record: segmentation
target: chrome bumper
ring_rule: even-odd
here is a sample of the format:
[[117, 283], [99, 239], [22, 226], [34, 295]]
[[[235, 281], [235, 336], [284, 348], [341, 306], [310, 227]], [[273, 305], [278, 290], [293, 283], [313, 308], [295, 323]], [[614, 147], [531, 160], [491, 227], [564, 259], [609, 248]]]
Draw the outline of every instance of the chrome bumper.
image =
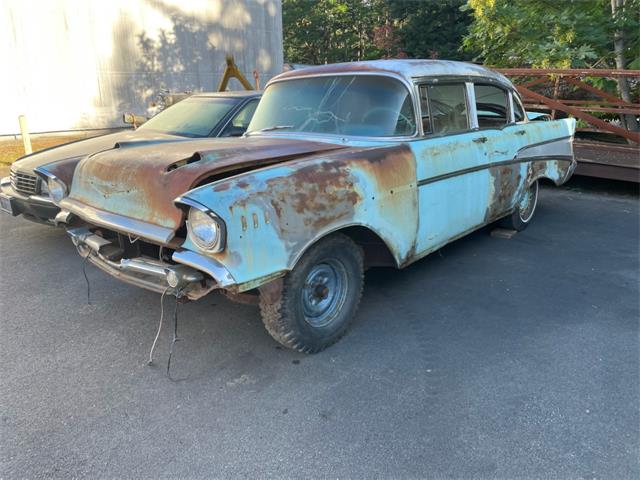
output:
[[202, 272], [190, 266], [171, 264], [147, 257], [139, 257], [132, 259], [121, 259], [117, 261], [112, 259], [120, 248], [108, 240], [94, 233], [88, 227], [80, 227], [66, 230], [83, 258], [110, 275], [127, 283], [159, 293], [164, 292], [186, 296], [193, 299], [200, 298], [213, 289], [221, 287], [216, 282], [206, 278]]

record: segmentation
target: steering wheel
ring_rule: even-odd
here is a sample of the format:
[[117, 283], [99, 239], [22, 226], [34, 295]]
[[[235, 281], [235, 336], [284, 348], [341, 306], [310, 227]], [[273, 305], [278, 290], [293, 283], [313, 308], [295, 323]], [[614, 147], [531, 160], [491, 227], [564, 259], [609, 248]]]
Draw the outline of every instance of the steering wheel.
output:
[[363, 123], [368, 123], [367, 121], [369, 117], [380, 112], [387, 112], [392, 116], [398, 114], [398, 119], [396, 122], [396, 130], [398, 124], [401, 119], [403, 121], [412, 128], [415, 129], [415, 124], [406, 116], [401, 112], [397, 112], [396, 110], [389, 107], [374, 107], [364, 114], [362, 119]]

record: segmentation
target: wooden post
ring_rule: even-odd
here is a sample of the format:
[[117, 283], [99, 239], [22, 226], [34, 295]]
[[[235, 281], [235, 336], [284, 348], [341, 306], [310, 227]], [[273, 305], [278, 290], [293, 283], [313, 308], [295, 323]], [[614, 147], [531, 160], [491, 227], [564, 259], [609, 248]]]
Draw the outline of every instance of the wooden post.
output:
[[[560, 76], [556, 76], [554, 84], [553, 99], [556, 100], [558, 99], [560, 82]], [[556, 118], [556, 110], [552, 108], [551, 113], [551, 118], [555, 120]]]
[[25, 155], [32, 154], [32, 147], [28, 130], [26, 117], [24, 115], [20, 115], [18, 119], [19, 121], [20, 128], [24, 149]]

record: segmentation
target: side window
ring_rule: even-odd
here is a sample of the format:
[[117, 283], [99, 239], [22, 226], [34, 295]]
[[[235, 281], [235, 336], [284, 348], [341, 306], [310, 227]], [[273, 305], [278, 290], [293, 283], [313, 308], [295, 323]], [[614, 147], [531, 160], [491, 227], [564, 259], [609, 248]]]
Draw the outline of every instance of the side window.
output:
[[512, 101], [514, 112], [514, 117], [516, 122], [520, 122], [524, 121], [526, 117], [524, 109], [520, 99], [515, 93], [512, 93]]
[[476, 106], [479, 128], [501, 127], [509, 123], [509, 113], [507, 92], [499, 87], [488, 85], [479, 85], [474, 85]]
[[450, 84], [446, 85], [420, 85], [420, 96], [422, 115], [422, 121], [425, 134], [429, 133], [436, 134], [450, 134], [465, 131], [469, 129], [469, 123], [466, 100], [465, 88], [465, 84]]
[[258, 99], [249, 102], [243, 107], [240, 110], [232, 119], [219, 136], [223, 137], [240, 136], [244, 134], [253, 116], [258, 104]]

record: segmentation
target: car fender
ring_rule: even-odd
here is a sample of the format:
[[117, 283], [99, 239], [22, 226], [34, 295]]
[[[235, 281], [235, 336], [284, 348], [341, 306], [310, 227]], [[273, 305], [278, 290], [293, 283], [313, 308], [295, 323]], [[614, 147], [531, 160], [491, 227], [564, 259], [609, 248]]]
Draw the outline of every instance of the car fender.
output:
[[[260, 169], [215, 182], [190, 191], [182, 196], [209, 208], [224, 221], [227, 233], [226, 248], [221, 253], [207, 253], [226, 267], [243, 290], [257, 285], [263, 279], [270, 279], [282, 275], [293, 268], [300, 257], [311, 245], [328, 234], [350, 226], [362, 226], [371, 230], [385, 242], [399, 267], [414, 255], [418, 221], [417, 192], [414, 155], [406, 144], [371, 148], [354, 148]], [[188, 237], [182, 247], [204, 253]]]

